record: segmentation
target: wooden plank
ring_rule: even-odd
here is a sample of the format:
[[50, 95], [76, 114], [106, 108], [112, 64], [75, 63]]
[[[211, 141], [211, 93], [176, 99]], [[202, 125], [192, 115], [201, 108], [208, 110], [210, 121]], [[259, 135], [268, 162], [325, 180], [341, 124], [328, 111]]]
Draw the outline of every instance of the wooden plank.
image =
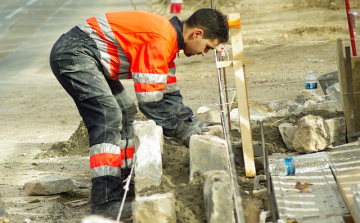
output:
[[[238, 110], [239, 116], [241, 137], [242, 141], [243, 151], [245, 170], [245, 175], [248, 177], [256, 177], [256, 171], [254, 159], [253, 143], [252, 136], [248, 98], [247, 85], [242, 61], [244, 60], [244, 56], [243, 47], [241, 27], [239, 28], [234, 28], [230, 29], [230, 37], [232, 48], [233, 61], [233, 65], [235, 76], [236, 88], [238, 104]], [[229, 14], [229, 20], [235, 20], [240, 18], [240, 13], [235, 13], [233, 14]]]
[[358, 183], [360, 183], [360, 169], [354, 169], [338, 174], [336, 177], [338, 186], [349, 209], [353, 219], [355, 223], [360, 223], [360, 220], [356, 214], [354, 208], [354, 202], [353, 195], [351, 191], [351, 188], [355, 186]]
[[342, 40], [343, 39], [337, 39], [337, 61], [338, 75], [341, 97], [343, 110], [346, 122], [346, 124], [347, 132], [350, 133], [351, 131], [350, 115], [348, 101], [348, 96], [347, 92], [348, 92], [346, 75], [345, 62]]
[[256, 177], [256, 170], [254, 160], [254, 156], [252, 134], [250, 120], [250, 114], [249, 109], [247, 88], [246, 83], [246, 79], [241, 61], [236, 61], [238, 62], [234, 62], [235, 82], [236, 86], [236, 90], [238, 102], [238, 110], [239, 116], [241, 137], [243, 150], [243, 154], [246, 174], [247, 177]]
[[[352, 86], [353, 92], [353, 110], [354, 112], [352, 117], [349, 101], [349, 86], [347, 82], [347, 69], [345, 61], [342, 39], [337, 39], [337, 60], [339, 81], [341, 96], [343, 110], [346, 122], [346, 127], [348, 135], [349, 134], [360, 131], [360, 84], [356, 84], [360, 82], [360, 56], [355, 57], [351, 57]], [[355, 125], [355, 129], [351, 129], [351, 125]], [[354, 122], [351, 121], [353, 116]]]
[[[356, 132], [355, 127], [356, 121], [355, 117], [354, 104], [353, 86], [352, 71], [351, 56], [350, 47], [348, 46], [346, 47], [345, 48], [345, 60], [346, 76], [348, 92], [348, 104], [350, 119], [350, 132], [348, 130], [348, 133], [354, 133]], [[357, 137], [348, 137], [348, 142], [352, 142], [357, 140]]]
[[[244, 59], [243, 45], [242, 36], [241, 27], [239, 28], [234, 28], [230, 29], [230, 39], [232, 47], [233, 60], [239, 60], [243, 61]], [[241, 17], [239, 13], [232, 13], [234, 14], [229, 14], [229, 20], [235, 20]]]
[[355, 132], [359, 132], [360, 130], [360, 88], [359, 84], [360, 80], [360, 61], [359, 57], [355, 58], [354, 57], [351, 59], [352, 75], [352, 79], [353, 97], [353, 101], [355, 126]]

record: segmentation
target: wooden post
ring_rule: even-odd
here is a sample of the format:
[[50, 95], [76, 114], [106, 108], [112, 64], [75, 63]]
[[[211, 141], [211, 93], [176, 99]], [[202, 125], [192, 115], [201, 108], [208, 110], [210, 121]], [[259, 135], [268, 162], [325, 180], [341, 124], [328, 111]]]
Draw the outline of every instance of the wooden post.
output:
[[[355, 133], [355, 124], [354, 105], [353, 88], [352, 79], [352, 75], [351, 56], [350, 47], [348, 46], [346, 47], [345, 48], [345, 59], [346, 75], [348, 94], [348, 103], [349, 113], [350, 129], [350, 133]], [[349, 143], [357, 140], [353, 139], [358, 137], [350, 137], [348, 136], [347, 138]]]
[[[337, 39], [337, 57], [338, 73], [340, 89], [343, 110], [346, 122], [347, 138], [356, 137], [360, 137], [360, 85], [358, 84], [360, 81], [360, 57], [353, 57], [347, 52], [348, 56], [348, 62], [346, 65], [346, 60], [341, 39]], [[348, 73], [352, 75], [348, 78]], [[349, 104], [351, 100], [353, 104]], [[349, 68], [351, 71], [347, 72]], [[351, 63], [349, 60], [351, 58]]]
[[[254, 160], [254, 156], [252, 134], [249, 108], [247, 86], [243, 63], [244, 57], [241, 27], [239, 28], [234, 28], [230, 29], [230, 38], [232, 46], [233, 64], [235, 75], [237, 97], [240, 127], [245, 168], [246, 176], [249, 177], [256, 177], [256, 172]], [[229, 20], [233, 20], [240, 19], [240, 14], [236, 13], [236, 14], [229, 14]]]

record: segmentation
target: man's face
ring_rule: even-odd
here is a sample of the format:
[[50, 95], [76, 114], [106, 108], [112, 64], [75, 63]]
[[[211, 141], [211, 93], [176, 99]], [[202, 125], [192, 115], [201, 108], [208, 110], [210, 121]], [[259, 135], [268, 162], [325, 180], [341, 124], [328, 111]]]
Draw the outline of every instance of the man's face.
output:
[[216, 38], [216, 40], [205, 39], [201, 36], [193, 38], [192, 38], [185, 42], [185, 46], [183, 50], [185, 55], [188, 57], [192, 56], [193, 55], [201, 55], [205, 56], [210, 49], [214, 49], [219, 43], [219, 42]]

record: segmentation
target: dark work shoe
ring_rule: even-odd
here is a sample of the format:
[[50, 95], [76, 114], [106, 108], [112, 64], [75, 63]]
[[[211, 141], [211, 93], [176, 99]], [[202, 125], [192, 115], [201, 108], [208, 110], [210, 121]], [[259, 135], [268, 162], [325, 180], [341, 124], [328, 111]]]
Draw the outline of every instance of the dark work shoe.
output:
[[[102, 216], [106, 218], [117, 219], [118, 214], [120, 210], [121, 201], [109, 201], [109, 202], [91, 207], [90, 214], [93, 215], [97, 215]], [[127, 218], [132, 216], [132, 211], [131, 202], [125, 202], [123, 208], [121, 216], [121, 218]]]

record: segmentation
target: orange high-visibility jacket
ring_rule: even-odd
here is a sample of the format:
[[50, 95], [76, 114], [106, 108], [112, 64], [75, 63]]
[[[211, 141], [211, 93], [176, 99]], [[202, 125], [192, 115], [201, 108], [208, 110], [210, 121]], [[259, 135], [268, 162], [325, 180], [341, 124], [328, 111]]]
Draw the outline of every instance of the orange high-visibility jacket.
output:
[[[174, 61], [183, 41], [178, 42], [178, 38], [179, 32], [183, 29], [176, 30], [169, 19], [149, 12], [139, 11], [122, 11], [101, 14], [87, 19], [85, 23], [79, 24], [78, 27], [88, 34], [96, 43], [101, 56], [100, 61], [108, 78], [115, 80], [126, 78], [133, 78], [136, 95], [139, 102], [152, 102], [161, 100], [163, 97], [163, 93], [177, 91], [175, 72], [175, 65]], [[180, 35], [182, 41], [182, 32]]]
[[175, 136], [179, 126], [184, 126], [183, 121], [187, 118], [193, 115], [191, 109], [182, 103], [182, 97], [179, 91], [175, 74], [175, 63], [176, 53], [185, 47], [182, 24], [176, 16], [170, 19], [149, 12], [141, 11], [121, 11], [101, 14], [88, 19], [83, 23], [79, 24], [78, 27], [90, 36], [95, 42], [101, 58], [95, 58], [100, 62], [103, 67], [104, 73], [107, 77], [114, 80], [126, 78], [132, 78], [134, 82], [134, 87], [140, 110], [146, 117], [155, 121], [157, 125], [162, 126], [164, 135], [169, 136]]

